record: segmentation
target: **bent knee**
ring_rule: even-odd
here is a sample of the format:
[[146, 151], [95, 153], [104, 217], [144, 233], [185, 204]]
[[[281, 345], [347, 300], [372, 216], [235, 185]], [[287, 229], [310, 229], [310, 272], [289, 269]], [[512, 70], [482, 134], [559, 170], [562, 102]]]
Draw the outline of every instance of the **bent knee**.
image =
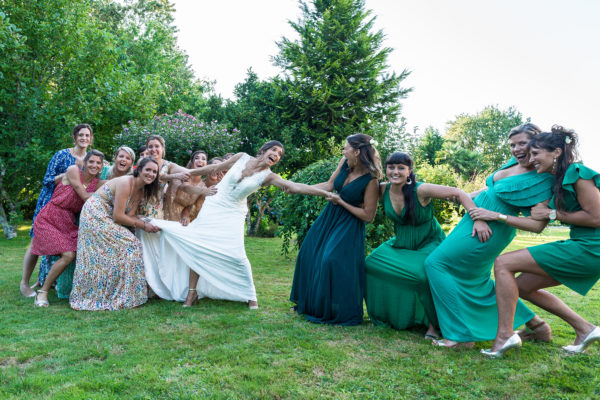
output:
[[74, 252], [69, 251], [69, 252], [62, 253], [61, 257], [66, 261], [69, 263], [70, 263], [75, 259], [76, 255], [76, 253]]

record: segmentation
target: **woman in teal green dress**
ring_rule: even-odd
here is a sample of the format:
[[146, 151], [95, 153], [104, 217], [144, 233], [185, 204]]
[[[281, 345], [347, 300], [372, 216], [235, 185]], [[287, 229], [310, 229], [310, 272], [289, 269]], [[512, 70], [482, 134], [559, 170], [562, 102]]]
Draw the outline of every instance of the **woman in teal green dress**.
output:
[[[481, 351], [491, 357], [499, 357], [509, 349], [519, 347], [521, 343], [518, 336], [512, 332], [516, 304], [519, 296], [559, 317], [572, 326], [576, 334], [574, 344], [562, 347], [568, 353], [581, 353], [592, 343], [600, 340], [600, 327], [595, 326], [572, 310], [556, 296], [542, 289], [562, 284], [582, 295], [586, 295], [600, 277], [600, 174], [575, 161], [577, 157], [576, 148], [576, 133], [554, 125], [552, 131], [540, 134], [531, 141], [531, 158], [539, 174], [548, 173], [554, 175], [553, 196], [549, 203], [542, 203], [532, 209], [531, 218], [545, 222], [557, 219], [570, 226], [570, 238], [507, 253], [497, 258], [495, 264], [496, 290], [498, 302], [498, 331], [492, 349]], [[520, 272], [519, 276], [515, 280], [515, 274]]]
[[307, 320], [318, 323], [346, 325], [357, 325], [362, 323], [363, 312], [365, 254], [365, 222], [371, 221], [376, 214], [378, 195], [378, 179], [382, 178], [381, 161], [370, 136], [362, 134], [348, 136], [343, 153], [343, 157], [337, 168], [328, 181], [314, 186], [329, 191], [335, 189], [337, 193], [332, 194], [330, 201], [309, 230], [301, 246], [297, 259], [290, 298], [299, 314], [304, 314]]
[[424, 268], [424, 260], [442, 241], [446, 236], [434, 216], [432, 198], [442, 199], [457, 198], [467, 210], [476, 206], [469, 195], [460, 189], [444, 186], [417, 182], [413, 169], [413, 161], [407, 153], [395, 152], [386, 159], [386, 174], [388, 182], [380, 184], [380, 197], [383, 203], [385, 215], [394, 222], [395, 237], [379, 246], [366, 258], [366, 274], [365, 299], [370, 320], [374, 323], [402, 330], [418, 325], [429, 326], [424, 338], [435, 339], [439, 337], [437, 319], [432, 298]]
[[[475, 200], [476, 205], [499, 213], [503, 218], [498, 221], [490, 221], [491, 235], [488, 240], [482, 242], [473, 237], [472, 231], [482, 220], [473, 221], [470, 210], [443, 242], [426, 258], [425, 265], [442, 335], [446, 340], [433, 342], [439, 346], [452, 347], [459, 345], [472, 347], [474, 341], [482, 341], [491, 340], [495, 337], [497, 328], [497, 311], [494, 281], [490, 278], [494, 260], [514, 238], [516, 228], [539, 232], [546, 226], [544, 222], [521, 218], [511, 224], [505, 224], [506, 214], [516, 216], [520, 213], [528, 214], [531, 207], [551, 197], [552, 176], [548, 174], [537, 174], [529, 160], [529, 142], [539, 130], [534, 124], [525, 124], [511, 130], [509, 137], [510, 148], [513, 158], [486, 179], [487, 189], [479, 193]], [[526, 323], [533, 324], [535, 315], [520, 300], [516, 307], [515, 328]]]

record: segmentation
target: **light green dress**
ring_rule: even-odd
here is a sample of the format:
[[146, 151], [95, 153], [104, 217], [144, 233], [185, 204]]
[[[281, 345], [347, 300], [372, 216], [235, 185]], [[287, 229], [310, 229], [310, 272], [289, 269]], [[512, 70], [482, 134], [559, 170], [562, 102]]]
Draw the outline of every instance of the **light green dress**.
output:
[[[497, 221], [488, 221], [492, 234], [489, 240], [481, 244], [477, 237], [472, 237], [473, 221], [467, 213], [455, 228], [442, 243], [430, 255], [425, 262], [425, 267], [433, 297], [440, 327], [443, 337], [450, 340], [461, 342], [493, 340], [496, 335], [498, 319], [494, 282], [491, 278], [491, 271], [495, 260], [516, 235], [515, 228]], [[516, 216], [521, 212], [528, 214], [531, 207], [540, 202], [550, 199], [553, 179], [551, 174], [539, 174], [535, 171], [525, 173], [504, 178], [494, 182], [493, 177], [495, 173], [487, 178], [487, 189], [475, 199], [476, 206], [509, 215]], [[515, 312], [514, 329], [533, 318], [534, 314], [519, 300]], [[516, 164], [516, 160], [512, 159], [500, 169], [508, 168]]]
[[423, 207], [417, 199], [417, 187], [422, 183], [417, 183], [414, 190], [415, 200], [414, 214], [415, 218], [415, 225], [409, 225], [405, 219], [406, 207], [403, 208], [400, 215], [395, 212], [389, 194], [390, 183], [386, 187], [382, 199], [386, 216], [394, 222], [395, 237], [379, 246], [366, 259], [366, 276], [365, 299], [369, 316], [373, 323], [401, 330], [417, 325], [426, 325], [430, 322], [437, 327], [437, 320], [434, 306], [424, 268], [424, 262], [427, 257], [445, 238], [445, 234], [433, 215], [433, 203]]
[[[528, 248], [538, 265], [556, 280], [578, 293], [585, 296], [600, 278], [600, 228], [585, 227], [574, 225], [570, 226], [570, 239], [558, 241]], [[563, 209], [569, 212], [578, 211], [582, 209], [577, 200], [577, 196], [574, 187], [575, 182], [579, 179], [592, 180], [600, 190], [600, 174], [579, 163], [570, 165], [563, 179], [562, 186], [564, 190], [563, 201]], [[554, 196], [549, 204], [550, 208], [556, 208]]]

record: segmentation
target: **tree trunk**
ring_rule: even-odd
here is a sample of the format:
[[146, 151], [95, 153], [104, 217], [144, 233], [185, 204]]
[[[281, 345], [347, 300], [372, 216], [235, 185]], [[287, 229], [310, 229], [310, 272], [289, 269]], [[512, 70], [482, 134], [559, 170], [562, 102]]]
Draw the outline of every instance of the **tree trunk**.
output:
[[10, 224], [9, 220], [5, 211], [5, 206], [8, 207], [10, 213], [11, 212], [16, 213], [16, 208], [15, 204], [8, 196], [4, 188], [3, 183], [3, 179], [5, 175], [5, 169], [4, 164], [0, 158], [0, 225], [4, 231], [4, 235], [6, 239], [12, 239], [16, 237], [17, 233], [16, 226]]

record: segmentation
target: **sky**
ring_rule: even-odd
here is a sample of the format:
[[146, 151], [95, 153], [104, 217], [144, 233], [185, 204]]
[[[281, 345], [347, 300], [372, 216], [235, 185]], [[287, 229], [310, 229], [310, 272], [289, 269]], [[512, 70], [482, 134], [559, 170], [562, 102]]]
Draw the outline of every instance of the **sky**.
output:
[[[384, 45], [393, 49], [388, 59], [390, 70], [399, 73], [405, 69], [411, 72], [401, 85], [414, 89], [400, 104], [409, 129], [417, 126], [421, 132], [430, 124], [444, 134], [447, 123], [460, 114], [475, 114], [489, 105], [496, 105], [502, 110], [512, 106], [546, 131], [555, 123], [573, 129], [579, 134], [581, 157], [586, 164], [600, 172], [600, 119], [596, 113], [600, 111], [600, 0], [500, 0], [492, 1], [470, 0], [365, 0], [365, 7], [375, 19], [374, 28], [382, 30], [386, 37]], [[271, 63], [271, 57], [278, 53], [276, 42], [285, 36], [292, 39], [297, 37], [287, 21], [297, 21], [300, 16], [299, 3], [295, 0], [175, 0], [175, 24], [178, 29], [178, 44], [186, 53], [197, 77], [215, 82], [215, 91], [226, 98], [233, 98], [233, 87], [244, 80], [250, 66], [263, 80], [282, 72]]]

